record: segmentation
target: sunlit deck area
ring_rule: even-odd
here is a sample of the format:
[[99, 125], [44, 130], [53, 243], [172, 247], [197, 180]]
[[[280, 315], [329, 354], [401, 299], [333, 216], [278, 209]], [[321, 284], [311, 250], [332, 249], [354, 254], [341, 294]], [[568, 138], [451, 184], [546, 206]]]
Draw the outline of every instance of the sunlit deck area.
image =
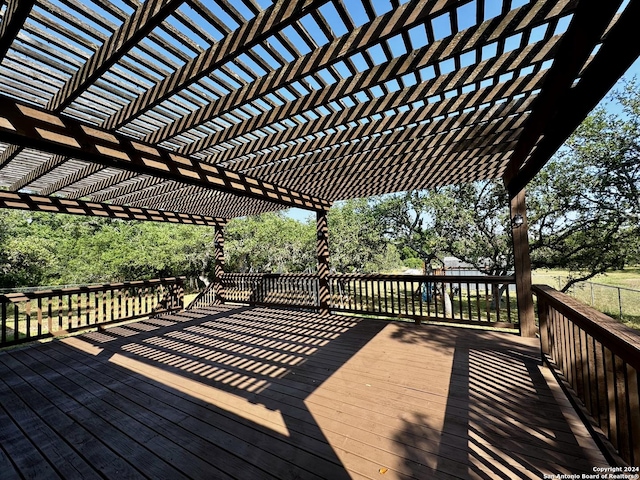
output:
[[546, 367], [541, 367], [539, 340], [504, 333], [263, 308], [222, 305], [175, 314], [0, 353], [0, 395], [2, 402], [0, 429], [0, 469], [3, 478], [238, 478], [242, 479], [385, 478], [541, 478], [544, 473], [593, 473], [593, 467], [607, 464]]

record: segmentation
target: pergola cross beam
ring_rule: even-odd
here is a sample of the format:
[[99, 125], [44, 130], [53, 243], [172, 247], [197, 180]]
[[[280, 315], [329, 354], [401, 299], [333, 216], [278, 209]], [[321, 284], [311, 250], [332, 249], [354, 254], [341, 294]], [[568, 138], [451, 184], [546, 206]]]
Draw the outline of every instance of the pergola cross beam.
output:
[[288, 189], [174, 153], [165, 149], [131, 139], [121, 135], [83, 124], [75, 120], [23, 104], [2, 96], [3, 109], [0, 113], [0, 141], [79, 159], [109, 167], [124, 169], [189, 184], [197, 185], [242, 196], [255, 198], [286, 206], [314, 210], [329, 208], [330, 202]]
[[226, 224], [226, 219], [210, 216], [193, 214], [115, 205], [54, 197], [31, 195], [23, 193], [6, 192], [0, 191], [0, 208], [14, 209], [55, 213], [62, 213], [74, 215], [93, 216], [126, 220], [148, 221], [198, 225], [217, 226]]
[[[523, 187], [523, 182], [511, 183], [541, 137], [549, 131], [550, 121], [560, 113], [566, 115], [568, 110], [560, 110], [564, 98], [571, 89], [573, 83], [588, 60], [591, 53], [600, 41], [615, 15], [620, 3], [615, 1], [603, 2], [596, 0], [581, 0], [580, 7], [575, 13], [570, 24], [559, 45], [552, 66], [523, 132], [516, 147], [504, 176], [504, 180], [512, 199], [516, 196]], [[616, 56], [630, 46], [621, 44], [620, 50], [616, 50]], [[601, 96], [591, 93], [585, 97], [599, 99]], [[548, 158], [539, 163], [544, 164]], [[598, 73], [607, 75], [605, 71]]]
[[565, 95], [559, 100], [560, 107], [557, 114], [553, 117], [546, 127], [544, 136], [540, 139], [524, 165], [509, 181], [509, 189], [514, 193], [523, 189], [542, 168], [548, 160], [579, 125], [584, 117], [597, 105], [599, 99], [607, 93], [640, 55], [640, 44], [637, 40], [637, 20], [640, 16], [640, 3], [632, 2], [606, 33], [597, 56], [592, 59], [580, 75], [580, 81]]
[[0, 62], [4, 59], [11, 46], [29, 15], [35, 3], [35, 0], [8, 0], [6, 9], [0, 25]]

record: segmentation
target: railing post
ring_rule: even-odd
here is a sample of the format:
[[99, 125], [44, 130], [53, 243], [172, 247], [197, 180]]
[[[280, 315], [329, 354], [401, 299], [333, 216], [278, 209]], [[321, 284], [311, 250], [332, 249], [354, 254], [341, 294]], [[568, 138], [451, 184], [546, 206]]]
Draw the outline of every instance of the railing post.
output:
[[549, 310], [548, 306], [546, 302], [542, 296], [537, 296], [537, 303], [539, 322], [539, 329], [541, 344], [541, 350], [543, 354], [550, 354], [549, 333], [549, 327], [548, 320]]
[[330, 310], [330, 299], [328, 279], [329, 271], [329, 257], [328, 230], [327, 211], [318, 210], [317, 213], [317, 263], [318, 279], [319, 313], [323, 315], [329, 314]]
[[224, 303], [224, 289], [222, 281], [224, 272], [224, 225], [215, 225], [214, 248], [214, 277], [213, 281], [214, 283], [213, 288], [216, 303]]
[[523, 189], [511, 199], [510, 205], [510, 209], [513, 227], [512, 230], [514, 257], [514, 262], [516, 285], [516, 294], [521, 337], [535, 337], [536, 331], [532, 292], [531, 265], [529, 252], [528, 231], [528, 225], [526, 211], [525, 190]]
[[179, 307], [182, 311], [184, 308], [184, 283], [182, 279], [183, 278], [178, 277], [176, 286], [177, 288], [177, 307]]

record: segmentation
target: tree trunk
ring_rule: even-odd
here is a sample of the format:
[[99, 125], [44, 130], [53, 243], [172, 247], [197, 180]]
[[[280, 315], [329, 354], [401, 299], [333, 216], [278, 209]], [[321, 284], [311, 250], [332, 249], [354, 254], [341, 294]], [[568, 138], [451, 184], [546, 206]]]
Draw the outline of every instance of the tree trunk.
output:
[[442, 290], [443, 301], [444, 305], [444, 309], [445, 317], [448, 318], [453, 318], [453, 312], [451, 298], [447, 290], [446, 286], [447, 285], [443, 283], [441, 288]]

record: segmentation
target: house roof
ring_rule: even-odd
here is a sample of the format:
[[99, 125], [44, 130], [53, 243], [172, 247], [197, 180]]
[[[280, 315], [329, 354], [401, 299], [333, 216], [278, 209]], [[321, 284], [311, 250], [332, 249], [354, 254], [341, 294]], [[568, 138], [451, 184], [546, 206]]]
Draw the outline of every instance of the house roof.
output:
[[639, 1], [547, 0], [528, 2], [513, 0], [278, 0], [163, 0], [41, 0], [7, 0], [0, 4], [0, 206], [152, 220], [211, 224], [229, 218], [295, 206], [322, 211], [337, 200], [502, 177], [513, 196], [523, 188], [640, 54], [640, 44], [635, 37], [635, 20], [640, 17]]

